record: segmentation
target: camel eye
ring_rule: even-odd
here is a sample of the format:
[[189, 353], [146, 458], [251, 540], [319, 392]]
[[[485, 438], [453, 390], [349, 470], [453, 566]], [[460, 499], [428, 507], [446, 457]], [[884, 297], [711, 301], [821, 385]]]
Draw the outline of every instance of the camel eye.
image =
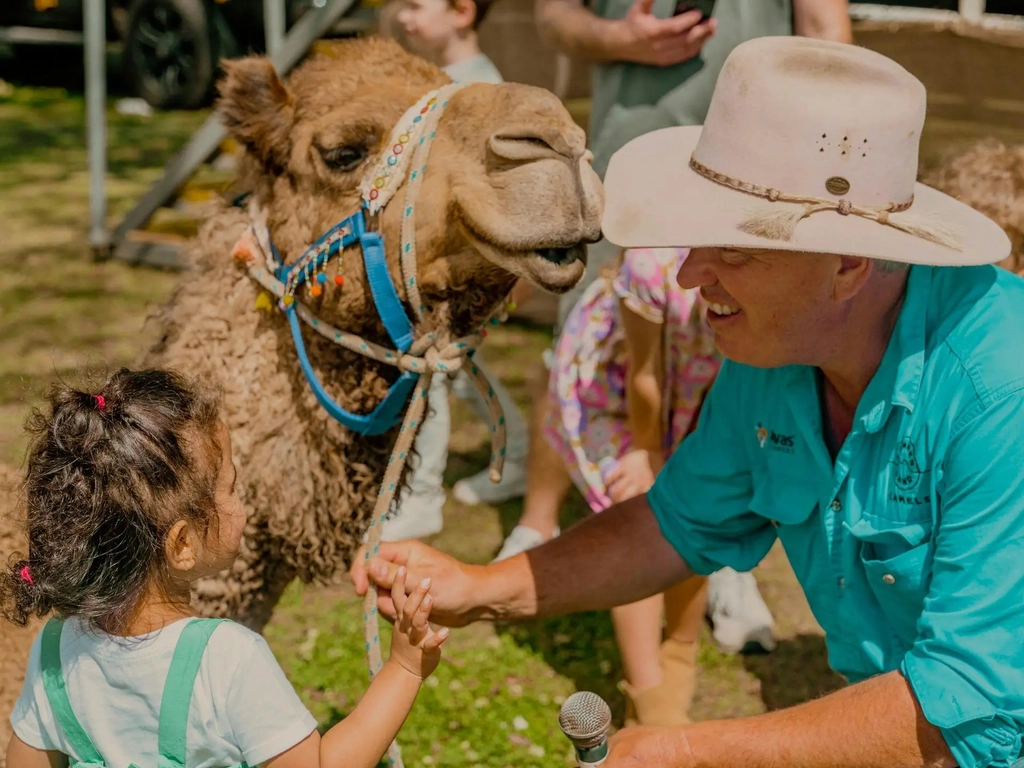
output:
[[367, 155], [366, 147], [356, 146], [341, 146], [339, 147], [327, 148], [317, 147], [325, 164], [332, 170], [344, 172], [352, 171], [364, 161]]

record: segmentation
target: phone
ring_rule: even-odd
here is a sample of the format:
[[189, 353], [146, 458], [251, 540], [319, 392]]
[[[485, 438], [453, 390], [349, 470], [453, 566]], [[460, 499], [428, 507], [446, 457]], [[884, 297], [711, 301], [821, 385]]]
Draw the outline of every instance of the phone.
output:
[[677, 0], [672, 16], [678, 16], [693, 10], [699, 10], [702, 15], [699, 23], [703, 23], [712, 17], [715, 0]]

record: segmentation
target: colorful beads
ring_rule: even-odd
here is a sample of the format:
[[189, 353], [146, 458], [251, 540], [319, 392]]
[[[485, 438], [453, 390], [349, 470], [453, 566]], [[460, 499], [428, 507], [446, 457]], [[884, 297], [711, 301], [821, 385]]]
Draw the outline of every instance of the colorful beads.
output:
[[317, 282], [321, 284], [322, 284], [326, 283], [327, 279], [327, 275], [326, 274], [321, 272], [317, 276]]
[[344, 276], [339, 274], [335, 276], [334, 281], [336, 285], [340, 287], [344, 285], [345, 281]]
[[318, 285], [314, 285], [310, 287], [310, 292], [313, 297], [319, 297], [322, 293], [322, 288]]
[[286, 306], [291, 306], [294, 302], [294, 296], [287, 294], [282, 299], [282, 303]]
[[259, 311], [270, 311], [273, 307], [270, 295], [266, 291], [262, 291], [258, 296], [255, 303], [255, 308]]

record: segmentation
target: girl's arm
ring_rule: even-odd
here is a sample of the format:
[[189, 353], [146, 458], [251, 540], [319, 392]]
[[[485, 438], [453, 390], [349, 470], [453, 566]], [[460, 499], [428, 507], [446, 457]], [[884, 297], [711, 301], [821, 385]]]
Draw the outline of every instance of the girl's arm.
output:
[[665, 428], [662, 409], [664, 380], [663, 371], [663, 324], [645, 318], [634, 311], [620, 297], [618, 309], [626, 338], [628, 361], [626, 379], [626, 391], [628, 428], [632, 437], [633, 445], [606, 478], [608, 493], [613, 502], [620, 502], [648, 492], [665, 460], [663, 441]]
[[629, 361], [626, 385], [628, 424], [635, 448], [647, 451], [663, 460], [664, 444], [663, 403], [664, 372], [663, 367], [663, 351], [664, 325], [646, 319], [629, 308], [623, 300], [618, 299], [619, 311], [625, 335]]
[[391, 655], [374, 679], [366, 693], [350, 715], [333, 727], [322, 738], [316, 730], [293, 748], [265, 763], [267, 768], [375, 768], [395, 738], [410, 713], [423, 680], [435, 670], [440, 659], [440, 646], [448, 636], [447, 628], [435, 633], [427, 623], [432, 602], [429, 578], [422, 581], [412, 593], [406, 596], [405, 571], [403, 567], [397, 574], [392, 590], [397, 614], [392, 637]]
[[6, 762], [7, 768], [65, 768], [69, 765], [67, 756], [59, 752], [37, 749], [26, 744], [16, 735], [12, 735], [6, 751]]

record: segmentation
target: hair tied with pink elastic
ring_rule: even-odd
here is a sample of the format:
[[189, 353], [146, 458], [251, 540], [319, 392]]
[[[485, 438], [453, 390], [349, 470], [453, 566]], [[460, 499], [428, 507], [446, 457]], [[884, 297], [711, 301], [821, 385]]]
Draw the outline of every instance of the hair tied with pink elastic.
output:
[[34, 583], [33, 579], [31, 575], [30, 569], [28, 563], [21, 568], [20, 575], [22, 580], [31, 585]]
[[102, 411], [105, 407], [105, 397], [101, 395], [92, 395], [95, 401], [98, 409]]

